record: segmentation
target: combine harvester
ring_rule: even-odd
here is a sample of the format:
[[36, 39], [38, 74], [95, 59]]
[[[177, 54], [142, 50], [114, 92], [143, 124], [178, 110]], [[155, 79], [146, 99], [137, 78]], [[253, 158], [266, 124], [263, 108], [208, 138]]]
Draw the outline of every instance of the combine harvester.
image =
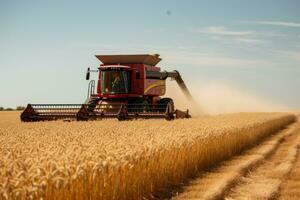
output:
[[95, 55], [102, 63], [97, 70], [91, 70], [88, 68], [86, 76], [86, 80], [90, 80], [90, 72], [98, 72], [97, 90], [95, 94], [95, 80], [89, 82], [87, 101], [83, 104], [28, 104], [26, 108], [21, 115], [21, 120], [25, 122], [41, 121], [62, 119], [63, 120], [92, 120], [106, 118], [116, 118], [120, 120], [136, 119], [141, 118], [147, 119], [150, 118], [164, 118], [167, 120], [171, 120], [175, 118], [189, 118], [191, 117], [188, 111], [182, 111], [175, 109], [172, 98], [160, 98], [166, 93], [166, 79], [169, 78], [175, 79], [181, 89], [188, 99], [193, 99], [181, 76], [178, 71], [162, 71], [155, 65], [161, 61], [158, 54], [153, 55]]

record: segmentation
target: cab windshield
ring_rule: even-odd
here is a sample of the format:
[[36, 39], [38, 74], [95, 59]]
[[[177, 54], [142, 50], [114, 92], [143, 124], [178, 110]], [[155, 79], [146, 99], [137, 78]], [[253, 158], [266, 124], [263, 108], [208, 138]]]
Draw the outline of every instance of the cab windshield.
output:
[[121, 94], [128, 93], [129, 89], [129, 73], [126, 71], [116, 71], [106, 70], [101, 72], [101, 92], [105, 94]]

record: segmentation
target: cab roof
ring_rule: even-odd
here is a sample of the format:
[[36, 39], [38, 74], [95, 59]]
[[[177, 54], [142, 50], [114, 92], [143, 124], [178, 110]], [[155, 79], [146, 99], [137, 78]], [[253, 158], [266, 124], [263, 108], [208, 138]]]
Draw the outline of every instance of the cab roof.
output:
[[157, 64], [161, 61], [161, 58], [159, 58], [159, 54], [149, 55], [151, 54], [138, 54], [134, 55], [95, 55], [104, 65], [108, 65], [125, 64], [143, 64], [155, 66]]

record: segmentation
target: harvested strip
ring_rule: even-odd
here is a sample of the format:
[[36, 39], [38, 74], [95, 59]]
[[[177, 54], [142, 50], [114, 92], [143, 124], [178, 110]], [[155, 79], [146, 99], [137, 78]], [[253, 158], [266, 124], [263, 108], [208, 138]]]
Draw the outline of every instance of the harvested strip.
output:
[[266, 140], [262, 144], [247, 151], [241, 156], [236, 156], [232, 159], [228, 161], [223, 162], [219, 167], [208, 173], [204, 174], [194, 181], [186, 188], [183, 193], [182, 193], [173, 199], [217, 199], [222, 197], [227, 190], [231, 187], [244, 175], [248, 172], [248, 170], [256, 166], [273, 153], [283, 141], [294, 134], [296, 129], [299, 128], [299, 124], [294, 123], [294, 124], [289, 126], [289, 128], [282, 131]]
[[276, 152], [267, 160], [260, 166], [249, 173], [247, 177], [243, 178], [241, 182], [229, 193], [225, 199], [268, 199], [276, 197], [278, 194], [279, 189], [282, 183], [286, 176], [290, 173], [298, 155], [298, 148], [300, 141], [300, 132], [299, 127], [296, 132], [285, 140], [278, 148]]
[[287, 180], [285, 180], [280, 189], [279, 195], [278, 199], [283, 200], [300, 199], [300, 154], [298, 154], [296, 162]]

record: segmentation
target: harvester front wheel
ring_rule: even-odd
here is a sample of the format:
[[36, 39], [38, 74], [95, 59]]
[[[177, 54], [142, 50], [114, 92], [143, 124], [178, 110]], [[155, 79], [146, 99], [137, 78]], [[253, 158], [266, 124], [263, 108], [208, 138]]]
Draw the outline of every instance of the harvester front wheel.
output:
[[87, 111], [89, 112], [93, 112], [97, 105], [100, 100], [99, 98], [90, 98], [87, 104]]
[[138, 113], [142, 112], [143, 113], [148, 112], [150, 108], [149, 105], [148, 101], [144, 99], [138, 99], [134, 100], [135, 101], [129, 103], [128, 107], [128, 111], [130, 112], [134, 112]]

